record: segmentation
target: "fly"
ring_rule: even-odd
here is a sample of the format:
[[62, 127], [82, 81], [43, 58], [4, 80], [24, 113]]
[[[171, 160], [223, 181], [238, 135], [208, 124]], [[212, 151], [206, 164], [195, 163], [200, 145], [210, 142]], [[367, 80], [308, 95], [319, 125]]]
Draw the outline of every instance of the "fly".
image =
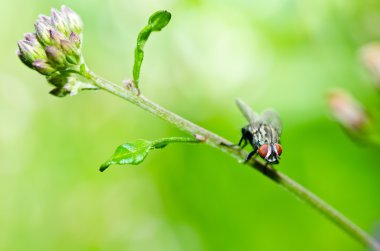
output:
[[255, 112], [245, 103], [241, 100], [237, 99], [236, 101], [237, 105], [249, 123], [248, 125], [242, 128], [242, 136], [238, 144], [240, 146], [243, 148], [249, 143], [253, 147], [253, 151], [248, 154], [245, 160], [245, 162], [249, 160], [258, 152], [258, 155], [269, 163], [274, 164], [279, 164], [280, 155], [282, 154], [282, 148], [279, 142], [282, 129], [280, 120], [278, 114], [274, 110], [268, 109], [266, 110], [260, 115]]

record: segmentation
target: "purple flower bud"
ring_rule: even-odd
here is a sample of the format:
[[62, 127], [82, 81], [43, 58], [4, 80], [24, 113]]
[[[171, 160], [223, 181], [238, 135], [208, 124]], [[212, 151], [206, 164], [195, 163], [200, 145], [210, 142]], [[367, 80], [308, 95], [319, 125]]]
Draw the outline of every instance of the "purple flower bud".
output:
[[24, 36], [25, 40], [30, 42], [31, 45], [35, 47], [39, 47], [43, 48], [42, 47], [37, 38], [35, 33], [26, 33]]
[[76, 13], [67, 7], [62, 6], [62, 10], [52, 9], [51, 12], [51, 17], [43, 15], [39, 16], [35, 24], [35, 33], [26, 33], [23, 40], [18, 41], [18, 49], [16, 52], [21, 61], [26, 65], [42, 74], [49, 76], [55, 72], [60, 71], [68, 71], [76, 69], [83, 61], [80, 50], [81, 44], [81, 34], [83, 26], [81, 19]]
[[62, 51], [60, 51], [57, 47], [53, 46], [47, 46], [45, 49], [45, 50], [47, 57], [52, 64], [53, 65], [57, 65], [58, 67], [63, 66], [66, 64], [65, 56]]
[[69, 63], [74, 64], [78, 64], [80, 61], [80, 55], [77, 48], [76, 47], [73, 43], [68, 40], [65, 39], [60, 41], [60, 45], [62, 50], [66, 55], [66, 59]]
[[77, 48], [80, 48], [81, 44], [81, 40], [79, 36], [74, 32], [71, 32], [69, 38], [69, 39], [72, 43], [76, 45]]
[[79, 15], [77, 14], [72, 10], [66, 6], [63, 5], [61, 8], [62, 13], [66, 16], [68, 26], [72, 32], [73, 31], [77, 33], [77, 34], [81, 34], [83, 30], [83, 23]]
[[39, 72], [40, 73], [44, 75], [50, 75], [56, 71], [46, 60], [35, 60], [32, 64], [33, 68]]
[[35, 28], [37, 36], [40, 42], [44, 45], [51, 45], [52, 43], [51, 39], [50, 38], [50, 32], [48, 32], [54, 28], [45, 22], [40, 21], [40, 18], [35, 24]]
[[32, 68], [32, 63], [24, 57], [21, 53], [19, 49], [17, 49], [16, 52], [17, 55], [24, 64], [29, 67]]
[[29, 62], [29, 64], [38, 59], [42, 59], [46, 58], [46, 55], [43, 49], [40, 47], [33, 46], [33, 44], [29, 41], [24, 40], [20, 40], [18, 43], [19, 50], [19, 54], [22, 55], [23, 59]]
[[66, 35], [69, 35], [70, 31], [68, 25], [66, 17], [59, 11], [53, 8], [51, 11], [51, 15], [52, 25], [59, 31]]
[[50, 37], [52, 44], [56, 46], [60, 46], [60, 41], [66, 39], [65, 35], [60, 32], [56, 30], [52, 29], [53, 30], [49, 30]]
[[353, 131], [361, 131], [368, 124], [369, 120], [367, 114], [359, 102], [354, 99], [350, 94], [342, 90], [337, 90], [330, 93], [328, 97], [329, 106], [334, 116], [344, 127]]
[[77, 49], [75, 45], [70, 41], [66, 39], [62, 39], [61, 41], [60, 39], [60, 46], [63, 52], [70, 55], [77, 55], [78, 53], [77, 54]]
[[380, 89], [380, 44], [378, 43], [372, 43], [365, 46], [361, 49], [361, 58], [363, 63], [372, 74], [374, 77], [376, 81], [375, 82], [376, 88]]
[[48, 26], [52, 26], [52, 22], [50, 17], [45, 15], [39, 15], [37, 22], [39, 22], [43, 23]]

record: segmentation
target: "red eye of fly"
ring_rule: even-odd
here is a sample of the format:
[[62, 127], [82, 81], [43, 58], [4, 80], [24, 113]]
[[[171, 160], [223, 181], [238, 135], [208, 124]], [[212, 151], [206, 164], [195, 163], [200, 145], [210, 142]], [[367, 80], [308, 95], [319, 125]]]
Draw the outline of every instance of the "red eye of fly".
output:
[[268, 150], [268, 146], [267, 144], [263, 144], [263, 145], [259, 147], [258, 152], [259, 155], [263, 158], [265, 158], [267, 156]]
[[282, 148], [280, 144], [276, 143], [275, 145], [277, 152], [278, 155], [280, 156], [282, 153]]

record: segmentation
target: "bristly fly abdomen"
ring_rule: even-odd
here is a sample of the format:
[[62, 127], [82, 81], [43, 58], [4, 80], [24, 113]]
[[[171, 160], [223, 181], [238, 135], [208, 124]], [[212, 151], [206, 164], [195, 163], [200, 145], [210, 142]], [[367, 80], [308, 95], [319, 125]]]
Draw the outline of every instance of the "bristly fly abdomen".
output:
[[255, 112], [245, 103], [241, 100], [237, 99], [236, 102], [240, 110], [248, 121], [249, 123], [248, 125], [242, 128], [242, 136], [238, 144], [240, 146], [243, 148], [249, 143], [253, 147], [253, 151], [248, 154], [245, 160], [246, 163], [250, 159], [258, 152], [258, 155], [269, 163], [274, 164], [279, 164], [280, 155], [282, 154], [282, 148], [280, 144], [279, 144], [281, 132], [282, 129], [280, 120], [276, 112], [270, 109], [266, 110], [260, 115]]

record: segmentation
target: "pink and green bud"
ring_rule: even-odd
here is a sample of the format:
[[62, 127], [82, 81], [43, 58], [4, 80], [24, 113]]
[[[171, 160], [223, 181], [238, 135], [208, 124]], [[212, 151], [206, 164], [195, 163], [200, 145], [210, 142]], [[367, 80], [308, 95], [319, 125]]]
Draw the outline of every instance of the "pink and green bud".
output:
[[38, 47], [42, 48], [41, 44], [39, 42], [35, 33], [26, 33], [24, 36], [24, 40], [29, 41], [32, 46], [34, 47]]
[[[43, 15], [39, 16], [35, 24], [35, 33], [26, 33], [23, 39], [18, 42], [18, 49], [16, 53], [22, 62], [29, 67], [48, 77], [47, 78], [65, 75], [70, 76], [67, 72], [75, 72], [79, 70], [79, 66], [83, 63], [82, 55], [80, 50], [81, 46], [81, 34], [83, 27], [82, 21], [78, 15], [68, 7], [62, 6], [61, 10], [51, 9], [51, 17]], [[63, 86], [56, 87], [61, 90]]]
[[60, 41], [66, 39], [66, 36], [60, 32], [56, 30], [49, 30], [50, 37], [52, 44], [53, 45], [58, 47], [59, 45], [60, 47]]
[[53, 27], [58, 31], [66, 35], [69, 35], [70, 32], [69, 29], [67, 22], [67, 20], [63, 13], [53, 8], [51, 11], [51, 18]]
[[62, 5], [61, 10], [63, 14], [66, 17], [68, 26], [69, 27], [71, 31], [73, 31], [78, 34], [81, 34], [83, 30], [83, 23], [79, 15], [77, 14], [72, 10], [66, 6]]
[[31, 62], [25, 58], [22, 54], [18, 48], [16, 51], [16, 53], [19, 58], [24, 64], [30, 68], [32, 68], [32, 62]]
[[80, 61], [80, 55], [78, 52], [78, 50], [74, 44], [68, 40], [65, 39], [60, 41], [60, 45], [62, 50], [66, 55], [66, 59], [69, 63], [74, 64], [78, 64]]
[[35, 23], [35, 28], [38, 40], [45, 46], [50, 45], [52, 44], [50, 36], [50, 30], [51, 30], [54, 28], [45, 22], [42, 22], [40, 17], [40, 19]]
[[56, 71], [56, 69], [49, 64], [46, 60], [38, 59], [40, 60], [36, 60], [32, 63], [32, 67], [40, 73], [44, 75], [50, 75]]
[[81, 40], [79, 36], [75, 32], [71, 32], [69, 38], [70, 41], [78, 48], [80, 48], [81, 44]]
[[367, 126], [369, 121], [368, 116], [366, 112], [359, 102], [354, 99], [350, 94], [345, 91], [341, 90], [337, 90], [330, 93], [328, 97], [329, 106], [331, 111], [334, 116], [340, 123], [342, 125], [346, 128], [352, 131], [357, 132], [361, 131]]
[[[24, 60], [30, 64], [36, 60], [38, 59], [42, 59], [46, 58], [46, 55], [42, 47], [38, 46], [33, 46], [33, 44], [29, 41], [24, 40], [20, 40], [18, 43], [19, 51], [18, 53], [21, 55]], [[25, 63], [23, 60], [22, 61]]]
[[39, 15], [37, 22], [39, 22], [43, 23], [48, 26], [52, 26], [52, 22], [51, 17], [44, 15]]
[[380, 89], [380, 43], [372, 43], [365, 45], [361, 50], [361, 56], [360, 54], [363, 63], [366, 67], [372, 74], [375, 79], [375, 83], [374, 83], [376, 88]]
[[45, 49], [45, 50], [47, 57], [52, 64], [57, 66], [60, 67], [64, 66], [66, 63], [66, 61], [64, 53], [56, 47], [54, 46], [47, 46]]
[[66, 39], [62, 39], [61, 41], [60, 39], [60, 46], [62, 50], [65, 54], [72, 55], [79, 55], [78, 52], [78, 50], [74, 44], [70, 41]]

